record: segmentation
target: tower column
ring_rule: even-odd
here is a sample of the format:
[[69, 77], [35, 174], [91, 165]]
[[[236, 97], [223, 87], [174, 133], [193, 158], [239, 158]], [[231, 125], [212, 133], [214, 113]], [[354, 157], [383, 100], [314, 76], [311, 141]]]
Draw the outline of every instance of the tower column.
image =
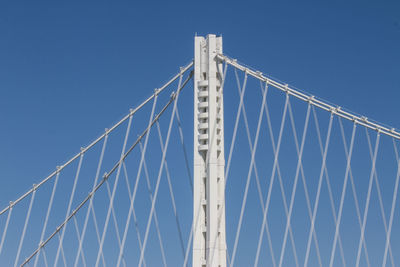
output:
[[225, 163], [224, 154], [223, 96], [222, 87], [222, 64], [216, 59], [216, 55], [222, 53], [222, 38], [214, 35], [209, 35], [205, 37], [195, 37], [194, 80], [194, 214], [194, 228], [193, 251], [193, 267], [226, 267], [225, 212], [225, 182], [224, 167]]

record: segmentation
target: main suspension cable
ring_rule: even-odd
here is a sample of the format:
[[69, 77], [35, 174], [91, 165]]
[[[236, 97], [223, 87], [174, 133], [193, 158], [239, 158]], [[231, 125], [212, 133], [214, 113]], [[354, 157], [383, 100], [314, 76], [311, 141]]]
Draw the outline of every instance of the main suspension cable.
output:
[[238, 63], [236, 59], [229, 58], [228, 56], [221, 54], [216, 56], [221, 60], [225, 62], [255, 78], [265, 82], [270, 85], [284, 92], [321, 109], [332, 112], [337, 115], [348, 120], [353, 121], [361, 125], [373, 130], [377, 130], [381, 133], [392, 137], [400, 141], [400, 131], [394, 128], [391, 128], [381, 123], [370, 120], [366, 116], [361, 116], [353, 112], [346, 110], [339, 106], [331, 104], [326, 101], [309, 94], [301, 91], [289, 85], [268, 77], [261, 72], [257, 71]]

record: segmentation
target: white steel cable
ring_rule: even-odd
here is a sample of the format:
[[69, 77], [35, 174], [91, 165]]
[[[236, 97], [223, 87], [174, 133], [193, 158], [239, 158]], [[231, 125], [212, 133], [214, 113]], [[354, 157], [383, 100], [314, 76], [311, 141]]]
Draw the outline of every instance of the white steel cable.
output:
[[173, 108], [169, 124], [169, 126], [166, 139], [165, 144], [162, 155], [161, 165], [160, 166], [156, 185], [155, 189], [149, 217], [147, 223], [145, 235], [143, 245], [143, 250], [142, 250], [138, 266], [141, 267], [143, 262], [145, 249], [147, 244], [148, 236], [155, 208], [155, 204], [157, 199], [160, 182], [162, 174], [167, 151], [173, 122], [174, 122], [175, 115], [177, 103], [178, 102], [181, 85], [181, 78], [180, 80], [174, 102]]
[[[191, 72], [183, 83], [182, 85], [178, 86], [178, 88], [177, 93], [173, 93], [170, 98], [168, 102], [157, 115], [153, 121], [151, 123], [128, 150], [123, 156], [121, 160], [113, 167], [109, 173], [105, 175], [102, 181], [99, 185], [96, 186], [96, 190], [93, 191], [95, 191], [103, 184], [116, 169], [116, 168], [120, 166], [122, 162], [135, 147], [147, 133], [151, 128], [159, 119], [160, 117], [174, 100], [178, 97], [180, 91], [184, 88], [188, 81], [192, 78], [193, 74], [193, 72]], [[78, 208], [82, 206], [87, 200], [87, 199], [91, 196], [89, 195], [86, 200], [81, 203], [81, 204]]]
[[42, 254], [44, 259], [45, 267], [48, 267], [48, 263], [46, 253], [44, 247], [43, 250]]
[[[135, 108], [130, 110], [129, 114], [126, 115], [119, 121], [110, 128], [109, 128], [107, 132], [103, 134], [87, 146], [83, 148], [80, 152], [75, 155], [64, 164], [62, 165], [48, 176], [42, 180], [37, 184], [37, 188], [39, 188], [45, 183], [49, 180], [53, 178], [56, 174], [62, 170], [74, 161], [83, 153], [87, 151], [104, 138], [105, 136], [113, 131], [129, 118], [129, 117], [133, 115], [150, 101], [156, 96], [160, 94], [163, 91], [172, 83], [193, 66], [193, 60], [187, 65], [180, 68], [180, 72], [174, 76], [167, 82], [159, 88], [155, 90], [155, 93], [150, 96], [144, 101]], [[15, 205], [28, 196], [33, 192], [33, 189], [30, 189], [16, 200], [12, 202], [14, 206]], [[0, 211], [0, 216], [10, 209], [10, 205]]]
[[18, 249], [14, 265], [14, 267], [16, 267], [18, 263], [20, 254], [22, 247], [26, 231], [27, 227], [30, 217], [33, 204], [35, 198], [36, 190], [36, 185], [33, 185], [33, 190], [34, 188], [33, 194], [32, 194], [28, 210], [25, 220], [25, 221], [22, 233], [18, 247]]
[[[286, 194], [284, 188], [282, 176], [280, 170], [279, 160], [277, 158], [277, 170], [278, 178], [280, 189], [285, 215], [287, 219], [288, 215], [288, 207], [286, 198]], [[295, 244], [291, 226], [289, 224], [289, 234], [293, 252], [293, 254], [296, 266], [299, 267], [297, 252]], [[287, 93], [287, 102], [289, 106], [289, 96]]]
[[[77, 267], [78, 263], [79, 256], [81, 252], [86, 232], [88, 222], [91, 210], [93, 209], [93, 198], [91, 198], [89, 202], [89, 204], [85, 217], [83, 229], [82, 228], [81, 240], [79, 243], [78, 249], [77, 253], [75, 257], [74, 267]], [[92, 190], [94, 189], [97, 183], [100, 173], [101, 168], [107, 143], [107, 142], [109, 135], [107, 134], [104, 139], [98, 163], [94, 181], [93, 185]], [[93, 212], [93, 220], [95, 220], [95, 227], [98, 238], [100, 244], [100, 240], [98, 232], [97, 222], [95, 214]], [[102, 258], [103, 262], [104, 267], [105, 266], [104, 255]]]
[[[121, 166], [125, 153], [126, 145], [128, 140], [129, 134], [131, 128], [132, 116], [130, 116], [128, 123], [128, 125], [126, 131], [123, 145], [120, 157], [120, 160], [121, 164], [118, 164], [116, 177], [114, 183], [112, 193], [110, 199], [107, 213], [106, 218], [100, 243], [95, 266], [98, 267], [100, 259], [100, 255], [101, 255], [106, 234], [110, 217], [112, 209], [113, 209], [113, 203], [120, 174]], [[107, 180], [105, 184], [108, 184]]]
[[[275, 256], [273, 249], [272, 241], [269, 227], [268, 223], [265, 224], [266, 230], [265, 228], [266, 233], [272, 261], [274, 267], [276, 267], [276, 263]], [[264, 204], [264, 200], [261, 189], [260, 183], [258, 177], [258, 172], [255, 164], [255, 171], [257, 184], [257, 188], [259, 193], [259, 196], [261, 203], [262, 212], [264, 212], [265, 207]], [[266, 102], [264, 107], [266, 119], [267, 119], [267, 124], [269, 128], [272, 128], [270, 118], [269, 119], [268, 103]], [[267, 95], [268, 85], [267, 83], [265, 83], [265, 88], [264, 90], [263, 82], [260, 81], [260, 88], [263, 95], [265, 90]]]
[[[167, 160], [166, 158], [164, 164], [165, 166], [166, 176], [168, 184], [169, 190], [170, 195], [176, 222], [179, 238], [181, 248], [183, 257], [185, 256], [185, 248], [184, 246], [182, 232], [179, 220], [179, 218], [176, 206], [175, 198], [172, 186], [170, 174], [168, 167]], [[161, 150], [162, 152], [164, 147], [160, 126], [158, 122], [157, 121], [157, 127], [160, 145]]]
[[[276, 163], [275, 170], [277, 174], [280, 188], [281, 195], [285, 213], [287, 219], [288, 216], [288, 209], [286, 199], [286, 195], [284, 189], [281, 172], [280, 171], [279, 161], [277, 157], [276, 159]], [[298, 261], [297, 253], [294, 240], [291, 226], [289, 224], [289, 232], [293, 253], [293, 254], [296, 266], [299, 266]], [[274, 153], [276, 153], [275, 143], [274, 140], [273, 136], [272, 128], [270, 128], [270, 138]], [[289, 96], [290, 95], [286, 94], [285, 109], [289, 108], [288, 107], [289, 101]], [[258, 263], [259, 254], [259, 250], [256, 255], [256, 262]], [[259, 246], [261, 246], [262, 241], [262, 239], [260, 244], [259, 242]], [[271, 126], [270, 122], [268, 122], [268, 125]], [[269, 117], [267, 115], [267, 122]], [[262, 234], [263, 236], [263, 231]], [[259, 247], [258, 250], [260, 249]]]
[[242, 86], [239, 103], [237, 112], [237, 116], [236, 116], [234, 128], [229, 153], [226, 170], [225, 171], [225, 184], [226, 184], [229, 177], [229, 173], [232, 156], [237, 134], [237, 131], [241, 113], [242, 112], [243, 98], [245, 93], [247, 82], [247, 73], [245, 73], [244, 80]]
[[309, 254], [310, 253], [311, 241], [312, 234], [314, 230], [315, 221], [318, 208], [320, 194], [322, 185], [322, 181], [324, 170], [326, 163], [326, 158], [328, 150], [331, 133], [333, 117], [333, 113], [331, 113], [329, 123], [327, 136], [325, 144], [324, 152], [322, 161], [322, 165], [317, 189], [316, 199], [314, 204], [313, 215], [309, 234], [307, 243], [307, 247], [306, 252], [304, 264], [305, 267], [308, 266]]
[[[144, 158], [147, 148], [148, 140], [150, 133], [151, 129], [148, 129], [150, 130], [146, 133], [144, 147], [143, 151], [141, 154], [141, 158], [140, 160], [138, 172], [136, 177], [133, 194], [131, 198], [130, 199], [130, 205], [128, 215], [126, 221], [122, 240], [122, 244], [120, 248], [119, 254], [116, 267], [119, 267], [121, 260], [126, 240], [131, 218], [134, 208], [134, 203], [139, 182], [143, 165]], [[148, 127], [150, 126], [153, 120], [153, 118], [157, 102], [157, 97], [154, 98], [154, 99], [152, 108], [151, 113], [149, 118]], [[180, 76], [179, 81], [179, 88], [182, 80], [182, 76]], [[143, 249], [141, 244], [140, 248], [141, 254]]]
[[[280, 172], [279, 164], [277, 164], [277, 171], [279, 179], [280, 186], [282, 197], [284, 203], [286, 216], [288, 216], [287, 204], [286, 202], [285, 195]], [[292, 245], [294, 255], [296, 263], [296, 266], [298, 266], [298, 262], [297, 255], [294, 243], [293, 236], [291, 229], [290, 227], [290, 234]], [[256, 257], [256, 263], [257, 265], [259, 255], [259, 251], [261, 244], [260, 242], [259, 244], [258, 251]], [[275, 148], [273, 138], [271, 140], [272, 142], [273, 148], [275, 151]], [[271, 137], [273, 135], [270, 128]], [[267, 235], [268, 233], [268, 227], [266, 227], [267, 229]], [[266, 111], [267, 113], [267, 108]], [[236, 72], [236, 69], [235, 70]], [[262, 243], [262, 240], [261, 241]]]
[[[300, 148], [300, 152], [298, 156], [298, 160], [296, 170], [292, 191], [289, 207], [289, 216], [288, 214], [285, 230], [284, 237], [281, 249], [280, 259], [279, 263], [279, 267], [281, 267], [283, 263], [283, 259], [285, 252], [288, 233], [291, 222], [291, 218], [292, 214], [296, 191], [299, 176], [303, 153], [305, 141], [307, 133], [310, 114], [310, 105], [308, 105], [307, 110], [302, 137]], [[293, 132], [294, 137], [297, 142], [297, 132], [294, 124], [294, 120], [291, 108], [290, 99], [288, 102], [289, 115], [292, 126]], [[319, 265], [322, 267], [321, 260]]]
[[[5, 226], [3, 232], [0, 244], [0, 256], [2, 251], [2, 250], [5, 239], [7, 233], [8, 227], [12, 212], [13, 207], [10, 207], [9, 210], [8, 210], [9, 212], [7, 217]], [[12, 202], [10, 202], [10, 206], [12, 205]]]
[[[82, 152], [80, 156], [80, 157], [77, 170], [75, 177], [73, 186], [69, 202], [65, 218], [67, 218], [69, 214], [71, 209], [74, 196], [77, 184], [77, 180], [78, 181], [81, 168], [84, 154], [84, 152]], [[60, 239], [59, 244], [56, 255], [54, 263], [54, 266], [57, 266], [59, 256], [61, 247], [63, 242], [64, 234], [65, 236], [66, 224], [63, 228]]]
[[[257, 189], [259, 197], [261, 209], [262, 213], [264, 210], [264, 203], [262, 190], [258, 173], [258, 169], [256, 164], [256, 160], [254, 160], [254, 170], [256, 182]], [[252, 153], [253, 149], [252, 144], [254, 143], [252, 142], [251, 137], [248, 123], [246, 111], [244, 105], [243, 106], [243, 116], [246, 130], [250, 153]], [[268, 243], [270, 251], [272, 263], [274, 267], [276, 267], [275, 257], [274, 255], [271, 237], [269, 228], [268, 224], [265, 224], [266, 228], [265, 230], [267, 235]], [[268, 86], [265, 82], [265, 88], [264, 90], [263, 82], [260, 81], [260, 87], [262, 95], [267, 94], [268, 92]], [[267, 102], [265, 102], [264, 109], [266, 110], [268, 109], [267, 104]], [[266, 115], [267, 116], [268, 112]]]
[[[142, 249], [142, 241], [138, 225], [138, 222], [135, 209], [133, 206], [132, 211], [134, 224], [138, 241], [140, 252]], [[122, 166], [124, 174], [125, 179], [130, 201], [132, 200], [131, 187], [130, 189], [129, 177], [128, 175], [126, 166], [125, 161], [123, 161]], [[144, 262], [144, 266], [146, 266], [146, 262]], [[122, 248], [122, 246], [120, 246], [120, 251]]]
[[186, 146], [184, 141], [184, 137], [182, 128], [182, 124], [179, 113], [178, 108], [178, 106], [176, 110], [176, 115], [179, 132], [180, 138], [184, 155], [186, 167], [188, 174], [189, 182], [192, 193], [193, 195], [193, 184], [190, 166], [188, 157], [187, 152]]
[[[270, 139], [274, 153], [275, 153], [276, 149], [275, 145], [274, 136], [272, 129], [272, 125], [267, 102], [264, 108], [267, 121], [267, 127], [269, 131]], [[267, 218], [265, 224], [266, 232], [270, 248], [271, 258], [272, 258], [273, 266], [276, 266], [275, 259], [272, 247], [272, 243], [269, 231], [268, 223]], [[258, 244], [256, 257], [254, 266], [258, 266], [259, 255], [262, 243], [262, 239], [260, 239]], [[279, 165], [278, 161], [276, 166], [278, 173], [279, 176], [280, 174]], [[263, 202], [263, 214], [265, 209]], [[265, 82], [266, 86], [268, 86], [267, 82], [266, 84]]]
[[[307, 207], [308, 214], [309, 216], [310, 222], [311, 224], [312, 218], [312, 213], [311, 204], [309, 196], [308, 188], [304, 172], [302, 161], [299, 162], [300, 172], [301, 176], [304, 190]], [[291, 105], [289, 105], [289, 109], [290, 119], [292, 127], [291, 126], [294, 138], [297, 155], [299, 158], [300, 152], [300, 148], [297, 136], [297, 131], [295, 131], [295, 125], [293, 117]], [[313, 238], [316, 249], [317, 257], [320, 267], [322, 263], [320, 252], [317, 235], [315, 229], [313, 233]], [[323, 154], [322, 141], [321, 142], [321, 155]], [[334, 208], [333, 209], [333, 213], [335, 214]], [[314, 108], [313, 106], [310, 107]], [[334, 207], [333, 205], [331, 206]], [[335, 215], [334, 216], [336, 219]]]
[[[122, 244], [118, 257], [117, 266], [119, 267], [121, 260], [121, 259], [125, 245], [126, 240], [130, 223], [131, 214], [133, 214], [135, 222], [136, 220], [136, 216], [134, 212], [134, 204], [136, 196], [136, 194], [139, 182], [143, 165], [143, 163], [147, 148], [147, 144], [149, 139], [150, 133], [150, 128], [146, 135], [144, 143], [144, 148], [141, 154], [138, 173], [137, 173], [132, 197], [130, 197], [130, 205], [127, 219], [126, 220], [123, 237], [122, 240]], [[153, 107], [152, 107], [148, 124], [150, 125], [153, 119], [154, 113], [157, 103], [157, 98], [158, 97], [154, 98]], [[138, 237], [139, 241], [140, 253], [142, 253], [143, 248], [141, 239], [142, 238]], [[182, 81], [182, 75], [179, 79], [179, 85]], [[146, 265], [145, 261], [144, 260], [144, 265]]]
[[[262, 104], [260, 109], [257, 127], [254, 143], [252, 148], [251, 159], [247, 177], [245, 189], [243, 197], [239, 220], [236, 233], [234, 245], [232, 255], [230, 262], [230, 266], [234, 266], [234, 264], [240, 232], [245, 208], [247, 200], [248, 191], [251, 179], [254, 164], [255, 158], [255, 153], [257, 149], [258, 142], [261, 125], [264, 112], [263, 113], [266, 100], [266, 89], [263, 94]], [[238, 78], [238, 76], [236, 75], [238, 83], [239, 94], [240, 92], [240, 84]], [[244, 114], [244, 105], [242, 105], [243, 112]]]
[[[118, 244], [118, 246], [121, 250], [122, 245], [121, 242], [120, 232], [118, 224], [116, 215], [115, 214], [115, 210], [113, 204], [111, 207], [111, 215], [117, 240]], [[107, 194], [109, 198], [110, 199], [111, 199], [112, 195], [109, 183], [108, 181], [104, 182], [106, 183]], [[122, 258], [124, 266], [126, 266], [126, 263], [124, 258], [123, 258]], [[122, 161], [121, 166], [122, 166], [124, 161]], [[121, 256], [123, 257], [123, 255]]]
[[368, 118], [364, 116], [360, 116], [351, 111], [347, 111], [338, 106], [333, 105], [323, 100], [316, 98], [316, 97], [300, 91], [300, 90], [293, 88], [286, 84], [267, 77], [260, 72], [251, 69], [238, 63], [237, 60], [229, 58], [225, 55], [221, 54], [216, 57], [225, 62], [242, 71], [246, 72], [251, 76], [255, 77], [255, 78], [268, 83], [268, 84], [301, 100], [309, 103], [317, 107], [326, 111], [330, 111], [335, 110], [336, 114], [337, 115], [350, 121], [355, 121], [359, 124], [373, 130], [380, 130], [381, 133], [396, 138], [394, 139], [400, 140], [400, 132], [394, 128], [390, 128], [386, 126], [381, 123], [368, 120]]
[[[21, 265], [21, 267], [25, 266], [38, 252], [41, 249], [57, 234], [70, 219], [76, 215], [79, 211], [93, 196], [97, 191], [110, 177], [122, 163], [122, 162], [132, 151], [148, 131], [149, 127], [143, 131], [143, 132], [135, 141], [124, 155], [122, 160], [117, 161], [108, 173], [105, 173], [101, 181], [96, 185], [95, 189], [90, 192], [83, 201], [79, 203], [79, 204], [71, 213], [66, 220], [64, 220], [48, 238], [42, 243], [40, 248], [36, 249]], [[176, 97], [176, 93], [173, 93], [170, 98], [170, 100], [166, 103], [162, 109], [157, 115], [153, 121], [151, 125], [152, 127], [157, 120], [158, 120], [170, 105]], [[180, 89], [181, 91], [183, 88], [192, 77], [193, 73], [191, 72], [188, 77], [185, 81]]]
[[[98, 243], [99, 246], [101, 241], [100, 233], [98, 225], [97, 218], [94, 207], [92, 204], [91, 212], [93, 220], [93, 222], [95, 227], [95, 231]], [[106, 267], [105, 259], [104, 258], [104, 254], [102, 253], [101, 255], [103, 267]], [[92, 192], [96, 190], [94, 189], [93, 189]], [[92, 199], [92, 198], [93, 197], [89, 198]]]
[[[154, 220], [156, 228], [157, 234], [159, 241], [160, 249], [164, 267], [168, 266], [167, 265], [166, 259], [163, 242], [159, 226], [159, 222], [157, 212], [155, 208], [154, 215]], [[147, 165], [146, 161], [144, 158], [143, 167], [144, 165], [144, 170], [146, 181], [148, 191], [150, 200], [151, 202], [153, 198], [150, 180]], [[143, 146], [141, 142], [140, 143], [139, 142], [140, 146], [141, 153], [143, 153]]]
[[[267, 222], [267, 215], [269, 210], [269, 206], [271, 198], [272, 190], [277, 168], [279, 151], [280, 151], [280, 147], [285, 123], [286, 119], [288, 102], [289, 97], [287, 94], [286, 97], [281, 123], [278, 138], [277, 144], [275, 147], [275, 142], [272, 133], [272, 129], [273, 128], [269, 127], [270, 135], [271, 140], [274, 154], [274, 161], [269, 185], [263, 213], [263, 220], [260, 232], [257, 249], [254, 266], [258, 266], [259, 259], [263, 237], [265, 225]], [[267, 115], [267, 122], [269, 117]]]
[[[378, 152], [380, 136], [380, 131], [378, 131], [377, 135], [376, 140], [373, 159], [372, 164], [371, 172], [370, 176], [368, 189], [366, 203], [364, 211], [362, 228], [361, 229], [360, 241], [359, 242], [357, 256], [356, 265], [354, 266], [358, 267], [360, 262], [361, 250], [362, 243], [364, 240], [364, 236], [366, 223], [369, 207], [371, 192], [373, 184], [373, 178], [376, 165], [377, 152]], [[365, 130], [368, 131], [368, 129]]]
[[[337, 222], [336, 212], [333, 195], [330, 180], [327, 166], [325, 165], [324, 171], [326, 183], [328, 191], [328, 194], [332, 212], [332, 214], [334, 221], [335, 226]], [[313, 114], [315, 126], [317, 134], [319, 147], [320, 149], [321, 157], [323, 157], [324, 150], [323, 143], [320, 131], [319, 124], [316, 112], [315, 113], [315, 108], [316, 107], [312, 106], [313, 110]], [[340, 252], [342, 263], [344, 267], [346, 266], [346, 265], [342, 243], [340, 232], [339, 231], [338, 237], [338, 241]], [[344, 140], [344, 145], [346, 153], [346, 159], [347, 157], [347, 145], [345, 139], [342, 140]], [[350, 168], [350, 173], [349, 173], [351, 180], [352, 178], [351, 165]], [[339, 123], [341, 123], [341, 119], [339, 116]], [[344, 138], [344, 131], [343, 134], [343, 138]], [[306, 184], [305, 180], [303, 183]], [[360, 221], [360, 226], [361, 224], [361, 219]], [[357, 205], [358, 201], [356, 201]], [[314, 228], [314, 232], [315, 234], [315, 230]], [[310, 218], [312, 217], [311, 215]]]
[[[46, 215], [44, 224], [42, 230], [39, 242], [39, 247], [41, 243], [42, 243], [47, 226], [48, 221], [50, 214], [54, 198], [57, 186], [60, 173], [58, 172], [55, 179], [53, 186], [52, 192], [50, 198], [48, 207]], [[36, 267], [40, 256], [40, 252], [39, 252], [36, 257], [34, 263], [34, 267]]]
[[[376, 168], [375, 167], [374, 173], [374, 177], [375, 185], [377, 190], [379, 205], [383, 222], [385, 231], [386, 236], [388, 232], [386, 217], [384, 209], [380, 187], [378, 179], [378, 176]], [[373, 154], [371, 142], [369, 133], [366, 130], [367, 136], [367, 137], [369, 152], [371, 160], [373, 159]], [[391, 245], [389, 243], [388, 251], [392, 266], [395, 266], [392, 251]]]
[[[61, 246], [61, 253], [63, 261], [64, 267], [67, 267], [66, 258], [64, 253], [63, 244], [61, 243], [60, 242]], [[59, 233], [58, 231], [59, 243], [61, 240], [60, 231]], [[55, 264], [54, 266], [56, 266]]]
[[[121, 241], [120, 232], [118, 224], [116, 215], [115, 214], [115, 210], [113, 204], [111, 207], [111, 214], [113, 221], [114, 228], [116, 235], [117, 240], [119, 248], [121, 248]], [[112, 195], [110, 187], [108, 180], [104, 183], [106, 183], [107, 194], [110, 200]], [[125, 267], [126, 267], [126, 263], [124, 257], [123, 259], [123, 263]], [[121, 165], [123, 165], [123, 160]]]
[[335, 232], [333, 244], [330, 257], [330, 261], [329, 266], [332, 267], [334, 262], [336, 246], [338, 238], [343, 209], [344, 205], [344, 201], [346, 193], [347, 185], [350, 171], [352, 155], [357, 124], [353, 122], [353, 126], [351, 138], [349, 152], [347, 156], [347, 160], [345, 174], [343, 184], [340, 201], [338, 215], [336, 222], [335, 228]]
[[[362, 221], [360, 211], [358, 199], [355, 187], [355, 185], [353, 177], [352, 170], [352, 169], [350, 165], [349, 173], [352, 190], [354, 202], [355, 202], [356, 211], [360, 229], [362, 225]], [[342, 139], [343, 141], [346, 158], [348, 157], [348, 150], [347, 143], [345, 138], [344, 129], [342, 123], [341, 118], [339, 118], [339, 122], [341, 130]], [[365, 258], [366, 258], [367, 266], [370, 267], [370, 263], [366, 244], [364, 239], [363, 245]], [[341, 239], [340, 234], [339, 232], [338, 240], [340, 247], [341, 245]], [[341, 246], [341, 251], [343, 250]]]
[[[398, 153], [396, 144], [395, 139], [393, 139], [394, 153], [395, 151], [397, 166], [398, 164], [396, 179], [393, 194], [391, 209], [389, 222], [389, 226], [386, 238], [384, 255], [382, 265], [382, 267], [386, 267], [387, 258], [388, 250], [390, 243], [391, 233], [393, 221], [394, 213], [397, 197], [399, 185], [400, 171], [400, 166], [399, 155]], [[393, 263], [392, 266], [394, 266]]]
[[[81, 235], [79, 231], [78, 223], [75, 216], [74, 217], [74, 224], [78, 240], [79, 243], [81, 243]], [[86, 267], [87, 266], [86, 262], [86, 258], [83, 250], [81, 254], [81, 259], [84, 267]]]
[[[336, 106], [330, 104], [305, 93], [299, 91], [299, 90], [291, 88], [286, 84], [279, 82], [273, 80], [263, 75], [261, 72], [255, 71], [237, 63], [237, 61], [229, 58], [224, 55], [218, 55], [219, 59], [231, 65], [240, 70], [247, 72], [252, 76], [256, 78], [266, 82], [271, 85], [298, 98], [303, 101], [310, 102], [312, 105], [327, 111], [331, 111], [334, 110], [337, 115], [348, 120], [353, 121], [367, 128], [371, 129], [378, 130], [383, 134], [391, 136], [396, 139], [400, 139], [400, 133], [393, 128], [390, 129], [382, 124], [370, 121], [365, 117], [357, 115], [354, 113], [342, 110], [340, 107]], [[339, 237], [339, 244], [343, 263], [344, 263], [343, 250], [341, 245], [340, 234]], [[352, 175], [350, 174], [352, 185], [353, 193], [354, 195], [354, 189]], [[366, 249], [365, 243], [364, 245], [365, 249]], [[358, 202], [356, 199], [356, 203]]]

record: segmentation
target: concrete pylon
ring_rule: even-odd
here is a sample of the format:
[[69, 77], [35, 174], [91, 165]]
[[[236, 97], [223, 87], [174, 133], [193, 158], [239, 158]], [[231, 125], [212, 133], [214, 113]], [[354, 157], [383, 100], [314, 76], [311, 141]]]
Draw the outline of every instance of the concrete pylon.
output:
[[193, 267], [226, 267], [226, 246], [225, 223], [225, 180], [224, 169], [225, 165], [224, 148], [224, 129], [222, 80], [223, 76], [222, 65], [216, 57], [218, 54], [222, 54], [222, 38], [211, 34], [206, 37], [195, 37], [194, 78], [194, 203], [194, 207]]

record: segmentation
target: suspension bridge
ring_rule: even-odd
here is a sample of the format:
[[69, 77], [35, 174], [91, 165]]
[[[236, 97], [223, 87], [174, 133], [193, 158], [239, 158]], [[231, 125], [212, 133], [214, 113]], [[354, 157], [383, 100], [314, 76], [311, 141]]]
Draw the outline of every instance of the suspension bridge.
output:
[[193, 61], [177, 70], [177, 74], [155, 90], [139, 105], [133, 108], [120, 120], [62, 164], [32, 186], [19, 183], [22, 193], [11, 200], [0, 198], [0, 266], [223, 266], [400, 266], [400, 205], [398, 198], [400, 171], [399, 147], [400, 131], [318, 98], [245, 65], [223, 53], [221, 38], [211, 34], [205, 37], [195, 37]]

